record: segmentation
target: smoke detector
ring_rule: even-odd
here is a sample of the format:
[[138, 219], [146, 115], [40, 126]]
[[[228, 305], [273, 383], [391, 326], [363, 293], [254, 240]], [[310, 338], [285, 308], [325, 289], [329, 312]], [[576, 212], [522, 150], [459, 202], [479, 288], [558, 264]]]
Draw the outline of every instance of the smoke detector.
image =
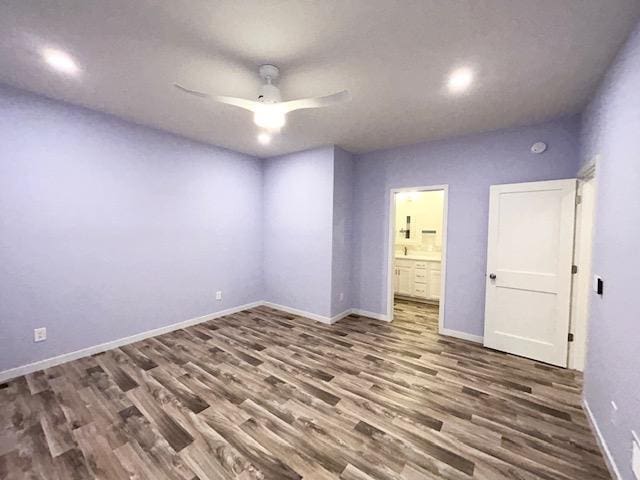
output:
[[543, 142], [537, 142], [533, 144], [531, 148], [531, 152], [536, 154], [540, 154], [546, 151], [547, 147], [547, 144]]

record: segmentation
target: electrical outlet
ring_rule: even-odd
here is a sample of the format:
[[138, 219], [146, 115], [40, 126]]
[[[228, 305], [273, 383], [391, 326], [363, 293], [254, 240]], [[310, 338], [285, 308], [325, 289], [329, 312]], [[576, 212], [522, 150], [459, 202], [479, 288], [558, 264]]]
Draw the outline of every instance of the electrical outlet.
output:
[[640, 439], [633, 430], [632, 433], [633, 438], [632, 443], [632, 470], [636, 478], [636, 479], [640, 480]]
[[217, 301], [221, 301], [222, 299], [222, 291], [217, 291], [216, 294], [216, 299]]
[[342, 292], [340, 292], [339, 297], [339, 301], [341, 301], [341, 303], [344, 299], [344, 293]]
[[47, 336], [46, 328], [44, 327], [40, 327], [42, 328], [38, 328], [34, 329], [34, 342], [41, 342], [46, 340]]

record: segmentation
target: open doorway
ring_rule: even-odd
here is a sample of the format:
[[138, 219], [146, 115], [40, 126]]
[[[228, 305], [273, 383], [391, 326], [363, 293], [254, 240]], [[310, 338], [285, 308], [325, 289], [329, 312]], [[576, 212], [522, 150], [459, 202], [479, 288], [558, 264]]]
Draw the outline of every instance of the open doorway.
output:
[[421, 317], [438, 332], [442, 330], [443, 321], [446, 238], [447, 185], [440, 186], [393, 189], [390, 196], [389, 288], [388, 311], [388, 319], [400, 318], [404, 316]]

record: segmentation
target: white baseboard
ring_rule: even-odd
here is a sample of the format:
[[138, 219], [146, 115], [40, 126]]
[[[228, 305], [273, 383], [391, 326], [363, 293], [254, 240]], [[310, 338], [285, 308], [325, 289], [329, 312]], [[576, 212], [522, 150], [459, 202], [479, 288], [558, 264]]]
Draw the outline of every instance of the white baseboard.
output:
[[338, 314], [331, 317], [331, 322], [332, 324], [352, 314], [353, 313], [353, 309], [348, 309], [343, 312]]
[[151, 330], [97, 345], [78, 350], [10, 369], [0, 372], [0, 384], [8, 380], [54, 366], [132, 343], [183, 328], [201, 323], [210, 320], [235, 313], [261, 305], [263, 302], [258, 301], [231, 308]]
[[599, 447], [602, 453], [611, 476], [616, 480], [622, 480], [623, 478], [616, 464], [604, 438], [600, 430], [594, 415], [590, 408], [586, 398], [583, 398], [582, 403], [588, 420], [594, 433]]
[[[342, 317], [340, 316], [332, 317], [324, 316], [291, 307], [286, 306], [265, 301], [259, 303], [260, 304], [274, 309], [279, 310], [299, 316], [311, 319], [322, 323], [329, 324], [334, 323]], [[350, 309], [344, 316], [345, 316], [351, 313]]]
[[352, 309], [352, 313], [357, 315], [375, 319], [378, 320], [389, 322], [392, 320], [388, 315], [368, 311], [360, 309]]
[[473, 342], [483, 344], [483, 336], [475, 335], [460, 331], [445, 328], [441, 328], [439, 332], [442, 335], [453, 337]]
[[390, 321], [386, 315], [376, 313], [358, 309], [348, 309], [343, 312], [332, 317], [324, 316], [301, 310], [286, 306], [264, 301], [262, 305], [296, 315], [308, 318], [327, 324], [332, 324], [352, 314], [371, 318], [384, 321]]

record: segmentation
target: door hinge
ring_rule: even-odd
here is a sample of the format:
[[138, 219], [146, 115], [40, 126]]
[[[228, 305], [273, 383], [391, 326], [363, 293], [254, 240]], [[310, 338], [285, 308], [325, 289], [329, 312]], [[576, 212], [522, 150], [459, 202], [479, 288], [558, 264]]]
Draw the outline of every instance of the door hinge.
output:
[[573, 333], [569, 333], [568, 336], [568, 342], [573, 342], [574, 340], [574, 335]]
[[577, 274], [578, 272], [578, 266], [576, 265], [572, 265], [571, 270], [572, 274]]
[[582, 203], [582, 195], [576, 195], [576, 205], [578, 205]]

